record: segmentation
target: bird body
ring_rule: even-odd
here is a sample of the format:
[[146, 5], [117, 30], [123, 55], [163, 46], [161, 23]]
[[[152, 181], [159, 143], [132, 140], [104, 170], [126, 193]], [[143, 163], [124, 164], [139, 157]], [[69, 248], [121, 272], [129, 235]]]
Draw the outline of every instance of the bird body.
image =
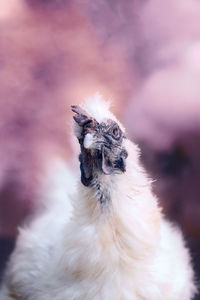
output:
[[[165, 220], [158, 205], [158, 201], [151, 190], [151, 182], [139, 162], [139, 151], [137, 146], [125, 137], [125, 130], [108, 109], [108, 104], [100, 100], [98, 96], [85, 107], [87, 113], [74, 106], [75, 118], [75, 132], [81, 147], [81, 154], [79, 158], [81, 167], [81, 181], [79, 180], [72, 196], [67, 195], [61, 206], [57, 203], [57, 209], [52, 204], [26, 228], [21, 229], [18, 238], [16, 248], [9, 262], [0, 294], [0, 299], [5, 300], [15, 299], [20, 300], [145, 300], [191, 300], [195, 292], [194, 276], [190, 260], [190, 256], [183, 239], [181, 232], [173, 225]], [[69, 207], [69, 202], [72, 207], [72, 214], [66, 217], [66, 212]]]

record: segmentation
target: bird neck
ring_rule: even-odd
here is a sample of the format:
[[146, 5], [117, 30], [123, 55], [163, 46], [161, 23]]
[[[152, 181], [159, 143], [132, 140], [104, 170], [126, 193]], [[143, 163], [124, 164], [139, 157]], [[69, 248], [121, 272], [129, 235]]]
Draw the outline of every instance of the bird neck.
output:
[[[85, 251], [76, 254], [80, 256], [78, 260], [82, 266], [84, 277], [88, 270], [88, 277], [90, 278], [92, 270], [94, 270], [94, 277], [97, 274], [108, 274], [109, 269], [112, 275], [114, 270], [118, 269], [126, 274], [130, 272], [137, 274], [141, 269], [141, 263], [146, 266], [155, 253], [159, 238], [160, 228], [160, 213], [156, 199], [151, 192], [150, 184], [136, 158], [136, 151], [132, 155], [130, 151], [127, 163], [127, 168], [126, 172], [109, 176], [103, 175], [96, 178], [93, 185], [87, 187], [80, 183], [79, 190], [74, 202], [74, 215], [72, 223], [74, 229], [73, 234], [73, 240], [70, 244], [68, 239], [66, 243], [67, 247], [71, 247], [70, 245], [81, 245], [81, 249], [91, 249], [90, 255], [85, 257]], [[99, 273], [99, 268], [103, 271]]]
[[151, 191], [151, 185], [146, 176], [142, 168], [137, 165], [134, 168], [135, 172], [132, 171], [133, 167], [127, 168], [126, 173], [116, 174], [108, 176], [103, 174], [96, 176], [92, 183], [88, 188], [80, 183], [79, 194], [81, 197], [76, 198], [79, 199], [75, 209], [75, 213], [77, 217], [77, 220], [83, 220], [82, 225], [85, 221], [87, 224], [92, 224], [96, 227], [96, 224], [106, 224], [113, 231], [113, 227], [117, 228], [119, 223], [124, 230], [125, 231], [119, 230], [120, 234], [126, 234], [126, 232], [130, 230], [136, 236], [148, 236], [152, 235], [157, 236], [159, 228], [160, 216], [160, 210], [157, 204], [157, 200]]
[[97, 261], [101, 267], [106, 261], [105, 268], [106, 271], [109, 265], [112, 268], [121, 265], [125, 273], [130, 271], [130, 265], [132, 265], [132, 270], [140, 270], [142, 260], [146, 264], [150, 258], [154, 255], [159, 238], [160, 214], [155, 198], [151, 193], [148, 185], [144, 183], [144, 177], [141, 183], [137, 182], [139, 174], [135, 179], [127, 170], [128, 173], [115, 176], [109, 176], [99, 179], [96, 185], [100, 184], [100, 193], [91, 187], [80, 186], [78, 204], [75, 208], [75, 221], [78, 240], [80, 244], [80, 236], [83, 236], [82, 240], [83, 248], [98, 249], [98, 252], [92, 252], [93, 259], [88, 261], [89, 269], [96, 268], [95, 265], [91, 267], [92, 261]]

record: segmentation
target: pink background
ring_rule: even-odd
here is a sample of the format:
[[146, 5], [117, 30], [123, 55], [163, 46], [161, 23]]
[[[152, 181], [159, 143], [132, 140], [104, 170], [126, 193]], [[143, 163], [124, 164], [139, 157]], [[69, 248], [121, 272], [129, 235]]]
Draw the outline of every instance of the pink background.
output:
[[74, 154], [74, 147], [70, 137], [72, 116], [69, 105], [80, 103], [86, 97], [98, 91], [107, 99], [112, 99], [114, 112], [125, 123], [129, 137], [137, 142], [142, 150], [141, 160], [155, 181], [154, 190], [159, 197], [166, 215], [181, 226], [193, 254], [195, 269], [198, 274], [200, 267], [200, 162], [199, 156], [200, 146], [200, 1], [184, 0], [134, 0], [130, 1], [116, 0], [65, 0], [1, 0], [0, 5], [0, 184], [0, 234], [3, 245], [0, 249], [2, 261], [11, 246], [5, 246], [6, 241], [12, 240], [17, 235], [17, 226], [29, 215], [33, 213], [44, 169], [57, 155], [69, 162]]

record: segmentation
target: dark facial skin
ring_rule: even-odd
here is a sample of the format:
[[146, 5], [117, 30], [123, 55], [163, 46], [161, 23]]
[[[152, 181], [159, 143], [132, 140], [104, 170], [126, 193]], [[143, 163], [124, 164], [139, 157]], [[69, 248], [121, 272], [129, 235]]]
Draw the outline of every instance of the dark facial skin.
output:
[[[99, 123], [82, 109], [78, 106], [72, 106], [72, 110], [75, 114], [74, 119], [81, 129], [81, 136], [79, 137], [79, 141], [81, 149], [81, 153], [79, 157], [80, 162], [81, 178], [82, 183], [86, 186], [91, 185], [94, 178], [98, 176], [99, 172], [103, 173], [106, 175], [110, 175], [113, 173], [120, 173], [126, 171], [125, 165], [125, 161], [128, 155], [127, 151], [122, 146], [122, 142], [125, 137], [122, 131], [119, 127], [117, 123], [109, 119], [105, 122]], [[96, 149], [92, 149], [92, 150], [84, 148], [83, 144], [84, 138], [87, 133], [92, 133], [95, 139]]]

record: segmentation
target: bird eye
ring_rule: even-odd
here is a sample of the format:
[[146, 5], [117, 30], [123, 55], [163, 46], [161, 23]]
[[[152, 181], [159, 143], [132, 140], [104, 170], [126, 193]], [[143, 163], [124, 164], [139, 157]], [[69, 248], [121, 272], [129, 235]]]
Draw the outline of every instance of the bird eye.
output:
[[119, 137], [119, 128], [118, 127], [114, 127], [112, 132], [114, 137], [117, 138]]

